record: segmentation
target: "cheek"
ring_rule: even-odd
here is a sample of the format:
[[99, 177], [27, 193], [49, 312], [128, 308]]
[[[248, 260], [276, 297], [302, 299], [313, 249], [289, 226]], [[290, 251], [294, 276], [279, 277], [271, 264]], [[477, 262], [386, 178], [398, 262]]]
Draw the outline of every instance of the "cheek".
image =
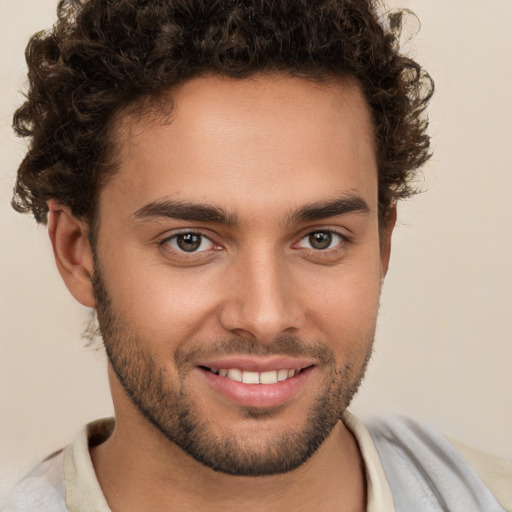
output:
[[162, 344], [168, 346], [180, 343], [182, 338], [187, 339], [195, 332], [202, 328], [205, 322], [210, 322], [216, 307], [216, 297], [213, 291], [218, 289], [218, 284], [210, 274], [192, 269], [184, 269], [178, 270], [161, 263], [150, 264], [145, 268], [126, 257], [123, 264], [123, 272], [114, 269], [109, 275], [108, 288], [118, 315], [123, 318], [125, 325], [155, 345]]
[[[130, 244], [110, 244], [117, 249], [102, 253], [102, 269], [107, 289], [112, 299], [115, 311], [122, 320], [124, 326], [137, 334], [139, 338], [149, 340], [155, 349], [159, 346], [166, 352], [188, 341], [201, 339], [218, 339], [226, 334], [219, 322], [219, 312], [230, 291], [226, 283], [227, 268], [208, 265], [190, 268], [175, 268], [156, 258], [146, 262], [143, 250], [130, 249]], [[290, 278], [291, 288], [287, 290], [290, 300], [295, 301], [303, 308], [307, 320], [302, 333], [306, 338], [323, 340], [335, 346], [337, 350], [348, 350], [352, 347], [366, 345], [374, 330], [379, 300], [381, 279], [378, 253], [373, 245], [369, 244], [340, 265], [322, 267], [290, 260], [287, 274]]]
[[337, 268], [327, 276], [316, 280], [315, 290], [310, 292], [308, 297], [309, 317], [319, 335], [331, 341], [337, 350], [344, 352], [358, 347], [362, 348], [373, 340], [379, 305], [381, 282], [379, 261], [375, 260], [372, 265], [343, 265]]

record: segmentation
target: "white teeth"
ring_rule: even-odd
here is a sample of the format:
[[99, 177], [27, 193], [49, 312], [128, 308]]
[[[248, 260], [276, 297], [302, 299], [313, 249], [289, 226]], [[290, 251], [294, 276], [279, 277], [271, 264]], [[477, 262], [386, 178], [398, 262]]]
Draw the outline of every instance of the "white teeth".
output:
[[262, 372], [259, 376], [259, 382], [262, 384], [273, 384], [278, 382], [277, 373], [277, 371], [268, 371], [266, 372]]
[[233, 380], [240, 382], [242, 382], [242, 371], [238, 369], [231, 369], [227, 370], [227, 377]]
[[300, 371], [293, 369], [284, 369], [261, 372], [262, 373], [251, 371], [243, 371], [239, 369], [228, 369], [210, 368], [211, 372], [238, 382], [242, 382], [246, 384], [274, 384], [278, 382], [281, 382], [296, 375]]
[[277, 372], [277, 380], [280, 381], [286, 380], [288, 377], [288, 370], [286, 369], [282, 369]]
[[243, 371], [242, 376], [242, 382], [248, 384], [260, 384], [259, 373], [257, 372]]

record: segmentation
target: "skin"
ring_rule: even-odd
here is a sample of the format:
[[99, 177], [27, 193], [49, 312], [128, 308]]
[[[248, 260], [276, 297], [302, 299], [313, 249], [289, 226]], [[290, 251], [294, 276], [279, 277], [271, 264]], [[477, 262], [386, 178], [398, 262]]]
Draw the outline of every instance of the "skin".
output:
[[[313, 365], [305, 385], [289, 400], [258, 417], [206, 384], [194, 358], [178, 370], [175, 355], [199, 349], [206, 353], [230, 338], [243, 339], [264, 360], [281, 337], [291, 336], [309, 346], [325, 346], [355, 390], [364, 373], [373, 342], [381, 284], [388, 267], [391, 235], [397, 215], [393, 207], [379, 231], [377, 172], [370, 114], [358, 85], [348, 80], [325, 84], [275, 74], [236, 81], [212, 76], [193, 79], [171, 92], [176, 106], [169, 123], [154, 114], [136, 119], [126, 114], [119, 123], [119, 169], [100, 192], [96, 255], [106, 289], [126, 334], [136, 340], [166, 374], [166, 386], [185, 385], [189, 401], [219, 439], [230, 437], [242, 440], [244, 449], [256, 454], [285, 433], [302, 432], [315, 399], [324, 391], [329, 367], [319, 362]], [[179, 510], [291, 510], [364, 511], [366, 502], [364, 468], [356, 442], [340, 421], [308, 461], [288, 473], [259, 477], [234, 476], [211, 470], [182, 451], [140, 413], [109, 364], [109, 374], [117, 424], [111, 438], [91, 451], [94, 468], [112, 511], [169, 510], [179, 505]], [[49, 229], [58, 268], [72, 294], [85, 306], [97, 306], [91, 282], [95, 269], [87, 237], [88, 226], [64, 207], [51, 202]], [[169, 200], [218, 207], [228, 214], [231, 223], [177, 219], [161, 215], [136, 216], [148, 205]], [[328, 203], [339, 199], [358, 198], [367, 208], [313, 219], [298, 218], [292, 214], [308, 205]], [[171, 237], [184, 229], [205, 235], [203, 250], [189, 253], [182, 252]], [[327, 250], [313, 248], [308, 234], [329, 231], [338, 233]]]

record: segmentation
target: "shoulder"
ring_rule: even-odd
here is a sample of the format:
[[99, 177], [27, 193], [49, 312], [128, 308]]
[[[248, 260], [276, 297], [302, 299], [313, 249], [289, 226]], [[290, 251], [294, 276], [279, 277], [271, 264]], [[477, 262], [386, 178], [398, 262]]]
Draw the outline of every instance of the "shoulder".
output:
[[447, 439], [475, 470], [492, 492], [503, 505], [507, 511], [512, 511], [512, 462], [497, 457], [476, 449], [448, 436]]
[[2, 505], [2, 512], [68, 512], [65, 503], [65, 492], [63, 452], [59, 451], [47, 458], [22, 479], [11, 491]]
[[425, 510], [484, 510], [490, 512], [512, 511], [512, 463], [483, 453], [456, 441], [447, 438], [434, 429], [409, 418], [394, 417], [383, 419], [373, 420], [367, 423], [367, 427], [374, 442], [391, 488], [398, 510], [406, 510], [421, 503]]

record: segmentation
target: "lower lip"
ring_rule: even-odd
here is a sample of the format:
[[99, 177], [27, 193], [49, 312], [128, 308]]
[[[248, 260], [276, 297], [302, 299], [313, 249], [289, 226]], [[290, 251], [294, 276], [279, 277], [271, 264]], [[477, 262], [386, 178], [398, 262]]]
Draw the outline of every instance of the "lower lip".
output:
[[273, 384], [247, 384], [230, 379], [213, 373], [202, 368], [198, 368], [209, 385], [215, 390], [237, 404], [248, 407], [264, 408], [280, 406], [294, 397], [304, 388], [312, 373], [314, 367], [308, 367], [295, 376]]

